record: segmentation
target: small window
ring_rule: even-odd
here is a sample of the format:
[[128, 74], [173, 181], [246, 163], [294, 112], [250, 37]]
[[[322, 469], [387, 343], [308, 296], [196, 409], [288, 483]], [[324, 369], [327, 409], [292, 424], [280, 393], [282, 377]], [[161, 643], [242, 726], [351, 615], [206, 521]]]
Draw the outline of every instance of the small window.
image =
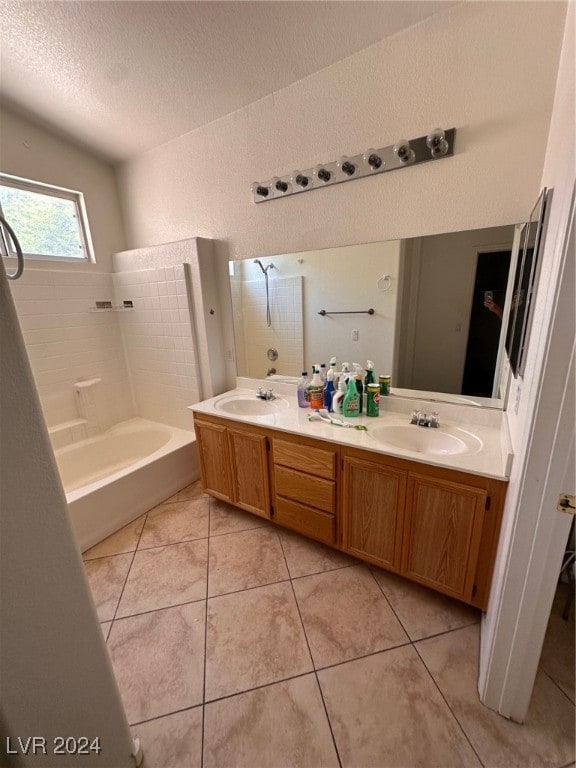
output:
[[[0, 212], [16, 233], [25, 258], [78, 260], [85, 261], [94, 261], [93, 251], [82, 193], [16, 177], [0, 174]], [[2, 235], [0, 245], [3, 255], [16, 256], [11, 239]]]

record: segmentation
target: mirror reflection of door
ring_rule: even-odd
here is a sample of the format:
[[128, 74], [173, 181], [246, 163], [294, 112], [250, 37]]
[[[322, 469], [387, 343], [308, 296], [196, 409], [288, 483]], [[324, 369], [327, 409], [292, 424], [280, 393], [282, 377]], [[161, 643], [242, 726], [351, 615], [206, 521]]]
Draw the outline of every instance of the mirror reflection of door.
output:
[[479, 253], [476, 270], [462, 386], [462, 394], [486, 397], [492, 396], [499, 340], [511, 258], [511, 250], [497, 252]]

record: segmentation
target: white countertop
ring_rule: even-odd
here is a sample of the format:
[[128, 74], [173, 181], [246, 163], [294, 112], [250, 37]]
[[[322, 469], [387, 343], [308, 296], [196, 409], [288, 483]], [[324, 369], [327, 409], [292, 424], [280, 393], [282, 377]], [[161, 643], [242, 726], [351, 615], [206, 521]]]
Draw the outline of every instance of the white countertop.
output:
[[[258, 387], [269, 388], [272, 382], [246, 379], [238, 379], [239, 386], [233, 390], [188, 407], [195, 413], [209, 415], [246, 424], [251, 424], [293, 434], [301, 435], [359, 449], [502, 480], [509, 479], [512, 460], [512, 450], [506, 422], [502, 411], [478, 408], [470, 406], [433, 403], [398, 397], [381, 398], [379, 417], [369, 417], [364, 413], [361, 417], [345, 419], [348, 423], [366, 425], [367, 432], [338, 426], [321, 421], [308, 421], [311, 410], [298, 407], [295, 385], [278, 382], [273, 383], [274, 394], [288, 402], [287, 409], [272, 414], [260, 415], [244, 415], [228, 413], [218, 408], [218, 401], [225, 397], [236, 395], [255, 395]], [[440, 428], [462, 430], [470, 433], [480, 440], [481, 446], [473, 452], [453, 454], [432, 454], [392, 447], [376, 439], [371, 433], [383, 425], [409, 425], [411, 411], [415, 409], [439, 412]], [[425, 429], [415, 425], [413, 429]]]

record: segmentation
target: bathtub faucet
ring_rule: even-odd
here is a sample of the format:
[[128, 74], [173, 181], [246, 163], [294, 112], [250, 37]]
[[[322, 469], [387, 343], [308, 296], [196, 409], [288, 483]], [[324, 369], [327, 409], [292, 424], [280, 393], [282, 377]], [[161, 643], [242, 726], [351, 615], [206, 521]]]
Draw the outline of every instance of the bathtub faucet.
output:
[[259, 387], [256, 395], [259, 399], [266, 400], [274, 400], [276, 396], [274, 394], [272, 389], [267, 389], [265, 390], [261, 387]]

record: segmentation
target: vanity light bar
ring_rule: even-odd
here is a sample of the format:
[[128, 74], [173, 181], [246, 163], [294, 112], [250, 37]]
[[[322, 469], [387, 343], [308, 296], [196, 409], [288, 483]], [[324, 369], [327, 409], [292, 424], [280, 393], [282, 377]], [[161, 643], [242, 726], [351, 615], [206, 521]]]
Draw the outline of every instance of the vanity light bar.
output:
[[301, 171], [295, 171], [291, 174], [281, 177], [276, 177], [264, 182], [253, 182], [251, 189], [254, 202], [258, 203], [289, 196], [340, 183], [395, 170], [405, 167], [440, 159], [453, 155], [456, 129], [436, 129], [428, 135], [409, 140], [401, 140], [394, 145], [378, 149], [368, 149], [365, 153], [323, 164]]

